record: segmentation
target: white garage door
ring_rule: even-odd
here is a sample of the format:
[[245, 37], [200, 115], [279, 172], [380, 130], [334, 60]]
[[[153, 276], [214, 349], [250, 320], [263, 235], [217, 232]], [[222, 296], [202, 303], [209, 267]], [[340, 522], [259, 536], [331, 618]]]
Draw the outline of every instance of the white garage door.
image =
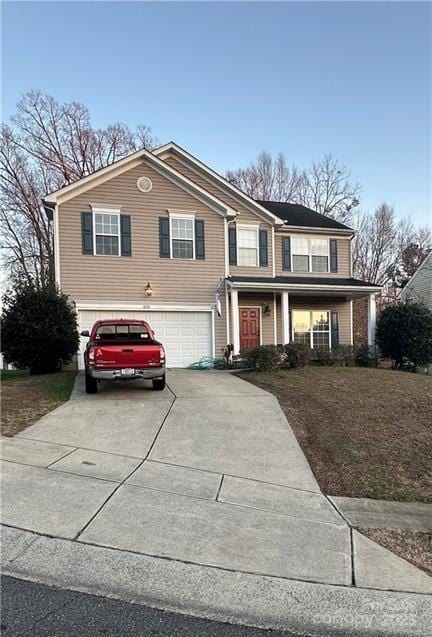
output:
[[[98, 311], [83, 310], [79, 312], [79, 331], [91, 329], [96, 320], [115, 318], [116, 319], [139, 319], [148, 321], [155, 333], [156, 338], [165, 346], [167, 361], [167, 367], [185, 367], [205, 356], [212, 356], [211, 317], [211, 312], [139, 311], [114, 311], [102, 310]], [[83, 353], [87, 339], [81, 337], [81, 345], [78, 359], [79, 367], [83, 368]]]

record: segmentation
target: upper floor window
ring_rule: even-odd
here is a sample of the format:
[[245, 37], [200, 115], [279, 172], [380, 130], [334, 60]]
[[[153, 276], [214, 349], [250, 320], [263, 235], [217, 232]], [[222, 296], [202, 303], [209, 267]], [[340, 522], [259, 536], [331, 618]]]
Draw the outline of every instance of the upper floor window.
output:
[[205, 219], [195, 219], [195, 212], [168, 209], [168, 216], [159, 217], [159, 257], [164, 258], [179, 259], [191, 261], [198, 260], [205, 260]]
[[193, 217], [176, 217], [170, 217], [171, 229], [171, 243], [172, 241], [171, 252], [172, 258], [185, 259], [194, 259], [195, 247], [194, 248], [195, 234], [195, 222]]
[[329, 244], [328, 239], [324, 238], [292, 237], [292, 271], [299, 272], [329, 272]]
[[95, 251], [95, 255], [111, 255], [120, 256], [120, 217], [119, 213], [94, 213]]
[[319, 238], [310, 238], [311, 249], [312, 271], [315, 272], [328, 272], [329, 266], [329, 244], [327, 239]]
[[258, 227], [237, 226], [237, 241], [238, 257], [237, 262], [239, 266], [255, 267], [258, 266]]
[[309, 272], [310, 268], [309, 255], [309, 240], [306, 238], [297, 237], [293, 237], [292, 242], [292, 270], [302, 272]]

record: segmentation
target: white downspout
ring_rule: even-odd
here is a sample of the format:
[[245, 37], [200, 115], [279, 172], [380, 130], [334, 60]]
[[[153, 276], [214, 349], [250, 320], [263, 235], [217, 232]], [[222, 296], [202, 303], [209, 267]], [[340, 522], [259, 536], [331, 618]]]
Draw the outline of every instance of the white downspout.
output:
[[240, 344], [239, 321], [238, 290], [231, 289], [231, 306], [232, 320], [233, 342], [233, 354], [237, 356], [240, 352]]

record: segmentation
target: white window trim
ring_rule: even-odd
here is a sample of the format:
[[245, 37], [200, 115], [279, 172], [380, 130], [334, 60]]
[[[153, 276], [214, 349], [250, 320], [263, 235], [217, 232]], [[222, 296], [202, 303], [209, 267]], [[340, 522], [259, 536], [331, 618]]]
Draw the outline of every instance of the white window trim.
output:
[[294, 312], [298, 311], [299, 312], [309, 312], [310, 316], [310, 323], [311, 327], [310, 332], [310, 348], [313, 349], [313, 317], [312, 319], [313, 312], [323, 312], [321, 313], [327, 312], [329, 320], [329, 328], [328, 332], [329, 338], [329, 348], [331, 351], [331, 310], [325, 309], [312, 309], [310, 310], [306, 308], [292, 308], [291, 331], [291, 342], [295, 342], [294, 339]]
[[[93, 240], [93, 255], [99, 257], [121, 257], [121, 239], [120, 214], [120, 209], [116, 208], [117, 209], [109, 208], [110, 207], [102, 208], [92, 206], [92, 218]], [[118, 235], [100, 235], [103, 236], [117, 236], [118, 240], [118, 255], [113, 254], [109, 255], [103, 254], [97, 254], [96, 249], [96, 224], [95, 215], [98, 214], [116, 215], [118, 218]]]
[[178, 217], [195, 218], [196, 214], [196, 212], [195, 211], [191, 211], [179, 209], [173, 209], [171, 208], [167, 210], [170, 217]]
[[[191, 261], [196, 260], [195, 235], [195, 213], [193, 212], [177, 211], [170, 209], [168, 211], [169, 215], [170, 237], [170, 258], [180, 261]], [[193, 235], [192, 239], [193, 249], [193, 255], [191, 259], [184, 259], [173, 256], [173, 241], [172, 220], [177, 218], [182, 219], [189, 219], [193, 221], [192, 226], [192, 231]]]
[[[253, 224], [236, 224], [237, 235], [236, 239], [236, 249], [237, 265], [240, 267], [259, 267], [259, 230], [260, 226]], [[256, 265], [241, 265], [239, 257], [239, 248], [241, 248], [239, 240], [239, 234], [238, 230], [242, 230], [240, 229], [255, 230], [256, 232], [257, 241], [256, 254]]]
[[[307, 271], [301, 270], [293, 270], [293, 263], [294, 251], [291, 247], [290, 262], [291, 268], [291, 272], [304, 273], [323, 274], [330, 273], [330, 237], [326, 237], [327, 243], [327, 271], [319, 272], [312, 270], [312, 256], [325, 256], [323, 255], [312, 255], [312, 247], [311, 240], [318, 238], [322, 239], [322, 237], [316, 237], [301, 235], [290, 235], [292, 239], [299, 238], [306, 239], [308, 242], [308, 250], [309, 268]], [[298, 256], [307, 256], [305, 255], [295, 255]]]

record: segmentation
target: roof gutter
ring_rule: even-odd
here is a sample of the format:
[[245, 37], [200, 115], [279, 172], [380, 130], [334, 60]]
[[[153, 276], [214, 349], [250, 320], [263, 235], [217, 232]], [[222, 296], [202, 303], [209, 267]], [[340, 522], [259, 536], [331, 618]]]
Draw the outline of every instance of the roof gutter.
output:
[[54, 219], [55, 203], [49, 202], [43, 198], [42, 199], [42, 203], [47, 217], [50, 222], [53, 222]]
[[378, 292], [381, 290], [381, 286], [351, 286], [332, 284], [334, 285], [316, 284], [302, 284], [269, 282], [260, 283], [262, 282], [236, 282], [227, 278], [226, 281], [231, 288], [253, 288], [266, 289], [297, 290], [325, 291], [334, 290], [344, 292]]
[[310, 233], [319, 233], [328, 235], [337, 234], [343, 235], [352, 238], [359, 232], [353, 229], [333, 228], [330, 227], [326, 228], [322, 227], [306, 226], [302, 226], [285, 224], [278, 230], [286, 230], [290, 232], [297, 231], [305, 232]]

